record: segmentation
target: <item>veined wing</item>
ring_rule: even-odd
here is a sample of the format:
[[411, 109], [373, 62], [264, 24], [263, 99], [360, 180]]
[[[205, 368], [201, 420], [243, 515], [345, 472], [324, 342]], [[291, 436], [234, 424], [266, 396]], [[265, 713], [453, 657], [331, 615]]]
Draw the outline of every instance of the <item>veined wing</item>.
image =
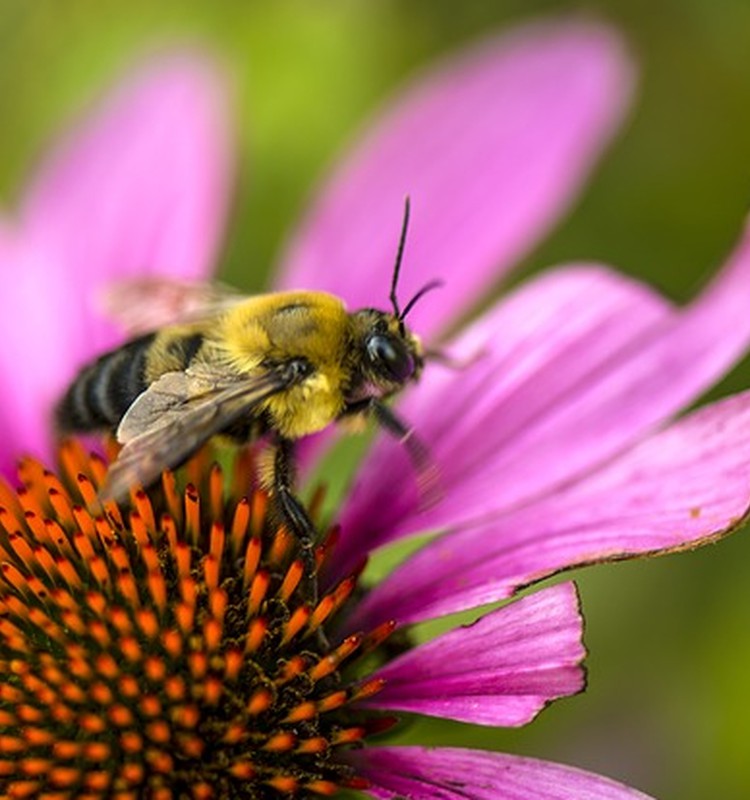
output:
[[253, 416], [263, 401], [303, 380], [307, 373], [289, 364], [248, 376], [213, 375], [201, 370], [166, 373], [138, 397], [124, 417], [118, 429], [117, 438], [124, 446], [110, 469], [100, 495], [105, 498], [123, 499], [133, 485], [147, 486], [155, 481], [163, 470], [178, 466], [213, 436], [221, 432], [242, 417]]
[[118, 282], [109, 286], [101, 296], [100, 300], [104, 313], [117, 324], [131, 337], [172, 325], [196, 322], [216, 316], [244, 301], [247, 297], [222, 284], [216, 283], [183, 281], [157, 277], [145, 277]]

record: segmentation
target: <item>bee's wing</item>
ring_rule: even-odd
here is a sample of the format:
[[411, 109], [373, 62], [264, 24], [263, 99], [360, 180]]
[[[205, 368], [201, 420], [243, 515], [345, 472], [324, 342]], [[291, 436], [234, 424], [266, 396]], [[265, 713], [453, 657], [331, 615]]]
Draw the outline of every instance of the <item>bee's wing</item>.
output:
[[225, 285], [214, 283], [182, 281], [154, 276], [126, 280], [109, 285], [99, 298], [104, 313], [124, 330], [131, 337], [174, 324], [189, 323], [212, 317], [241, 302], [245, 297]]
[[117, 438], [124, 446], [109, 471], [106, 482], [100, 493], [103, 498], [122, 499], [134, 484], [147, 486], [156, 480], [164, 469], [176, 467], [183, 462], [206, 441], [241, 417], [253, 413], [260, 403], [297, 382], [299, 377], [283, 370], [273, 370], [249, 376], [214, 375], [196, 370], [166, 373], [137, 398], [122, 420], [117, 432]]

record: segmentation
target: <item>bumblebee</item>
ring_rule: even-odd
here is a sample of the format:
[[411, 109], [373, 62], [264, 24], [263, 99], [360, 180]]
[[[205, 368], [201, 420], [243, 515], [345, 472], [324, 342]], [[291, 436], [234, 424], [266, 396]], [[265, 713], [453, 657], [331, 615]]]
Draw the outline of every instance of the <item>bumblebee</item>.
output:
[[401, 310], [397, 299], [397, 287], [408, 224], [409, 206], [407, 201], [391, 286], [391, 312], [366, 308], [349, 313], [340, 298], [320, 291], [292, 291], [247, 297], [222, 295], [207, 289], [204, 307], [192, 308], [191, 318], [139, 336], [84, 367], [58, 405], [55, 416], [60, 433], [114, 430], [122, 448], [111, 467], [102, 496], [120, 499], [133, 485], [151, 485], [164, 469], [178, 467], [214, 435], [222, 434], [244, 443], [267, 435], [273, 448], [267, 485], [282, 515], [307, 549], [311, 549], [315, 531], [294, 491], [293, 444], [302, 437], [321, 431], [335, 421], [358, 415], [370, 416], [404, 442], [421, 475], [431, 473], [426, 449], [384, 401], [420, 375], [425, 361], [421, 341], [405, 326], [405, 318], [416, 302], [438, 282], [427, 283]]

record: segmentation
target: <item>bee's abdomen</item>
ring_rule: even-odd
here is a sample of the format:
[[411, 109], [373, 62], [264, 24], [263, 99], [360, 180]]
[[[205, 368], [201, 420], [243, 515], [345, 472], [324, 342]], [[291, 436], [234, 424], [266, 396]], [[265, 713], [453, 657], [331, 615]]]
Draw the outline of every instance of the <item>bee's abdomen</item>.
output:
[[146, 369], [148, 354], [155, 334], [148, 334], [102, 356], [83, 370], [70, 387], [57, 408], [57, 423], [62, 432], [85, 431], [116, 427], [134, 400], [147, 388]]

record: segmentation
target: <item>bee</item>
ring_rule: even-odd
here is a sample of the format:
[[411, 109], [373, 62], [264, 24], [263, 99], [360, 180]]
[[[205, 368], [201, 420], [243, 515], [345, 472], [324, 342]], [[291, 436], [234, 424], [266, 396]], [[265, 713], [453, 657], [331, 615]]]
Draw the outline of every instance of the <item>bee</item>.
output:
[[[103, 355], [80, 371], [55, 409], [58, 430], [64, 434], [113, 429], [122, 448], [109, 471], [101, 496], [117, 499], [126, 497], [131, 486], [153, 484], [164, 469], [178, 467], [212, 437], [221, 434], [243, 444], [267, 436], [271, 452], [268, 488], [277, 508], [310, 556], [316, 532], [294, 490], [294, 446], [297, 441], [347, 417], [369, 416], [404, 443], [421, 477], [435, 474], [426, 448], [384, 401], [421, 376], [425, 355], [420, 339], [405, 326], [405, 318], [418, 300], [440, 282], [428, 282], [401, 310], [396, 296], [409, 219], [409, 203], [407, 199], [390, 290], [391, 311], [368, 308], [348, 312], [342, 299], [322, 291], [288, 291], [255, 296], [223, 295], [210, 290], [204, 309], [193, 309], [190, 318], [140, 336]], [[432, 478], [422, 478], [423, 487], [433, 482]]]

